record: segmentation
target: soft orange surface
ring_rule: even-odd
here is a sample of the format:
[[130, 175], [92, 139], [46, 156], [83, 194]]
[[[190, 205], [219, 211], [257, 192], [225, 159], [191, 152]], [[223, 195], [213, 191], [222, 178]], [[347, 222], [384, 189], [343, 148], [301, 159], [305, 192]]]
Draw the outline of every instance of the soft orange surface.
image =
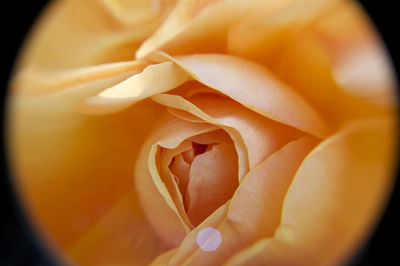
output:
[[[388, 197], [392, 182], [397, 134], [395, 84], [390, 63], [378, 35], [359, 5], [353, 1], [337, 0], [186, 0], [55, 0], [49, 5], [28, 39], [16, 68], [8, 99], [8, 144], [15, 183], [29, 219], [47, 247], [62, 260], [82, 265], [336, 265], [345, 263], [358, 249], [376, 224]], [[204, 251], [196, 241], [198, 232], [211, 226], [221, 232], [222, 242], [215, 251]]]

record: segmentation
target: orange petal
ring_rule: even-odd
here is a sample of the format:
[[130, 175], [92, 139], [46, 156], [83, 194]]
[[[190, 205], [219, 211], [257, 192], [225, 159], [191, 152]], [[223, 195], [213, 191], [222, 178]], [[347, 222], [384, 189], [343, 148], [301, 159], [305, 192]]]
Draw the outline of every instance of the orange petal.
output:
[[198, 233], [202, 230], [208, 227], [212, 227], [216, 228], [225, 218], [229, 202], [228, 202], [219, 208], [211, 215], [198, 226], [189, 233], [181, 243], [177, 249], [170, 250], [156, 258], [151, 265], [160, 265], [154, 263], [160, 261], [161, 261], [167, 265], [181, 265], [181, 262], [188, 258], [192, 254], [198, 249], [198, 244], [197, 246], [196, 240]]
[[395, 103], [394, 93], [396, 88], [393, 68], [389, 60], [387, 53], [379, 36], [371, 22], [360, 6], [357, 3], [351, 2], [342, 5], [339, 9], [334, 10], [315, 23], [312, 29], [313, 33], [317, 36], [318, 40], [325, 49], [332, 59], [333, 63], [332, 68], [334, 77], [339, 86], [347, 93], [366, 100], [374, 104], [389, 107], [393, 107]]
[[[149, 64], [144, 61], [129, 61], [127, 62], [112, 63], [86, 67], [64, 70], [57, 70], [45, 68], [32, 64], [18, 72], [12, 83], [12, 93], [16, 93], [20, 95], [29, 96], [33, 96], [41, 94], [48, 94], [65, 90], [77, 87], [81, 90], [89, 90], [81, 87], [89, 87], [91, 83], [98, 83], [94, 86], [98, 87], [97, 91], [100, 91], [105, 88], [107, 83], [111, 85], [117, 84], [132, 75], [140, 72]], [[101, 85], [97, 84], [101, 81]]]
[[319, 16], [323, 16], [326, 10], [343, 0], [304, 0], [302, 1], [293, 1], [288, 5], [284, 5], [279, 8], [271, 10], [269, 13], [259, 13], [259, 15], [249, 16], [242, 20], [230, 30], [227, 39], [228, 52], [263, 64], [267, 66], [274, 66], [280, 58], [287, 44], [291, 41], [294, 36], [300, 32], [314, 20]]
[[[192, 148], [191, 142], [185, 139], [179, 146], [174, 149], [163, 149], [159, 150], [154, 157], [149, 159], [149, 162], [153, 162], [155, 163], [149, 166], [149, 170], [156, 185], [160, 193], [166, 198], [167, 202], [173, 210], [177, 210], [179, 216], [182, 217], [183, 222], [190, 228], [194, 227], [186, 215], [184, 199], [178, 185], [179, 180], [178, 177], [175, 177], [169, 167], [174, 157], [179, 154]], [[161, 185], [160, 181], [163, 182], [167, 190], [166, 192]], [[153, 149], [154, 147], [157, 152], [157, 146], [153, 145]], [[165, 192], [170, 195], [164, 195]], [[169, 204], [172, 198], [172, 204]]]
[[175, 55], [180, 54], [203, 53], [217, 52], [222, 53], [226, 52], [226, 38], [229, 31], [233, 26], [245, 17], [249, 17], [255, 14], [268, 14], [282, 6], [290, 4], [293, 0], [260, 0], [251, 2], [240, 0], [188, 0], [178, 2], [168, 17], [164, 22], [151, 37], [147, 39], [137, 51], [136, 58], [142, 58], [147, 56], [158, 49]]
[[116, 112], [126, 108], [131, 105], [151, 96], [168, 91], [175, 88], [189, 80], [190, 78], [183, 70], [171, 62], [167, 62], [158, 64], [151, 65], [144, 69], [141, 73], [134, 75], [130, 78], [118, 84], [103, 91], [97, 96], [89, 98], [85, 102], [80, 108], [83, 112], [90, 113], [101, 114], [105, 113]]
[[179, 177], [179, 183], [178, 185], [179, 189], [182, 193], [182, 195], [185, 195], [188, 183], [189, 183], [190, 171], [190, 164], [183, 158], [182, 154], [178, 154], [180, 155], [176, 156], [170, 167], [171, 171], [175, 176]]
[[[111, 116], [95, 117], [83, 115], [74, 111], [74, 107], [83, 99], [108, 85], [111, 80], [105, 79], [79, 85], [57, 93], [33, 97], [11, 96], [8, 103], [8, 139], [11, 164], [17, 185], [31, 217], [40, 230], [44, 229], [52, 240], [64, 248], [90, 227], [117, 200], [133, 188], [132, 172], [133, 164], [144, 139], [155, 121], [159, 106], [150, 101], [139, 103], [134, 109]], [[137, 122], [142, 127], [136, 127]]]
[[184, 110], [196, 116], [195, 119], [199, 118], [204, 121], [219, 127], [227, 132], [233, 141], [238, 155], [239, 175], [239, 180], [247, 173], [249, 168], [247, 151], [243, 140], [240, 134], [234, 128], [224, 125], [206, 114], [194, 105], [180, 96], [174, 95], [164, 94], [160, 94], [152, 97], [153, 100], [160, 104], [180, 110]]
[[[324, 17], [315, 21], [305, 30], [295, 36], [292, 41], [287, 43], [283, 56], [273, 71], [283, 80], [294, 88], [321, 112], [322, 116], [334, 126], [352, 119], [368, 118], [372, 115], [382, 115], [386, 110], [373, 105], [369, 101], [381, 102], [382, 98], [378, 92], [376, 98], [370, 99], [368, 95], [368, 91], [363, 88], [364, 80], [370, 80], [368, 76], [375, 77], [379, 73], [386, 71], [387, 67], [381, 68], [377, 73], [368, 71], [376, 68], [368, 66], [372, 61], [379, 65], [382, 60], [369, 60], [370, 56], [361, 48], [357, 35], [363, 35], [365, 30], [370, 31], [370, 24], [366, 24], [361, 28], [357, 26], [359, 22], [356, 16], [350, 16], [345, 24], [341, 17], [350, 11], [359, 14], [358, 8], [351, 0], [344, 3], [325, 15], [328, 22], [334, 18], [339, 21], [330, 22], [331, 26], [323, 26]], [[361, 97], [342, 86], [346, 84], [340, 84], [336, 71], [341, 71], [343, 75], [349, 75], [349, 81], [356, 81], [355, 85], [359, 86], [365, 95]], [[358, 54], [357, 58], [364, 58], [360, 69], [360, 60], [352, 61], [355, 57], [339, 53], [347, 50], [351, 53]], [[372, 89], [378, 91], [387, 87], [382, 79], [382, 84]], [[366, 73], [361, 80], [355, 74], [361, 69]], [[353, 28], [352, 34], [341, 36], [342, 32], [346, 33], [348, 28]], [[386, 91], [386, 98], [394, 98], [392, 92]], [[350, 66], [345, 60], [351, 60], [356, 66]], [[340, 61], [349, 67], [342, 68]], [[375, 86], [375, 81], [369, 84]], [[340, 101], [340, 108], [336, 105]], [[363, 38], [361, 44], [367, 39]], [[330, 31], [325, 31], [326, 27]]]
[[101, 264], [124, 265], [146, 265], [156, 256], [166, 249], [149, 226], [145, 218], [140, 210], [140, 206], [137, 200], [135, 191], [131, 191], [120, 199], [107, 211], [105, 215], [88, 230], [68, 247], [67, 252], [72, 260], [80, 265], [97, 265]]
[[[191, 227], [186, 215], [183, 211], [183, 205], [177, 206], [168, 189], [171, 190], [174, 180], [168, 184], [164, 183], [159, 174], [157, 167], [156, 157], [158, 145], [168, 148], [175, 148], [185, 139], [191, 136], [209, 131], [216, 128], [208, 124], [195, 124], [184, 121], [166, 113], [166, 115], [160, 119], [157, 125], [153, 129], [152, 133], [148, 135], [146, 142], [143, 145], [139, 157], [136, 162], [135, 173], [135, 182], [141, 204], [147, 217], [153, 228], [163, 240], [171, 247], [179, 244], [186, 234], [190, 231]], [[153, 216], [155, 212], [158, 216]]]
[[197, 95], [193, 96], [188, 100], [195, 105], [205, 113], [217, 121], [226, 126], [232, 127], [238, 131], [242, 137], [247, 148], [249, 160], [250, 169], [263, 161], [270, 155], [285, 144], [299, 136], [301, 133], [285, 125], [266, 118], [244, 107], [231, 99], [222, 97], [214, 94], [206, 94], [204, 95]]
[[269, 118], [294, 127], [319, 137], [324, 137], [329, 133], [326, 125], [321, 119], [315, 110], [298, 94], [294, 90], [278, 80], [262, 66], [235, 56], [218, 54], [202, 54], [176, 57], [177, 59], [172, 58], [165, 54], [161, 53], [154, 53], [152, 58], [155, 60], [172, 60], [178, 64], [190, 74], [195, 79], [201, 83], [222, 93], [244, 105], [254, 111]]
[[232, 197], [235, 190], [238, 185], [237, 171], [237, 155], [232, 143], [227, 144], [222, 143], [218, 144], [212, 145], [211, 149], [200, 155], [196, 156], [191, 166], [189, 183], [187, 188], [188, 206], [187, 214], [193, 225], [197, 225], [206, 218], [214, 211]]
[[[316, 143], [316, 140], [310, 137], [303, 137], [288, 144], [278, 151], [274, 153], [264, 162], [250, 171], [241, 183], [228, 206], [228, 210], [223, 219], [218, 222], [207, 224], [218, 230], [222, 237], [222, 241], [218, 249], [212, 252], [202, 250], [196, 243], [196, 237], [199, 230], [193, 231], [189, 233], [176, 252], [170, 261], [171, 265], [179, 265], [187, 263], [191, 265], [220, 265], [233, 254], [239, 250], [251, 244], [262, 236], [269, 236], [273, 234], [274, 230], [278, 225], [281, 212], [281, 208], [284, 196], [296, 171], [307, 154]], [[213, 219], [214, 214], [207, 219]], [[199, 228], [205, 228], [201, 224]]]
[[300, 261], [305, 265], [342, 264], [360, 245], [371, 228], [375, 223], [376, 217], [380, 214], [382, 205], [386, 198], [393, 173], [395, 141], [395, 132], [392, 121], [388, 119], [377, 119], [353, 123], [323, 142], [309, 154], [297, 173], [288, 191], [283, 205], [282, 222], [274, 237], [263, 241], [236, 255], [230, 261], [232, 265], [287, 265], [295, 261]]
[[20, 67], [29, 62], [50, 68], [70, 68], [133, 59], [136, 48], [157, 28], [169, 11], [170, 4], [163, 5], [159, 8], [154, 9], [151, 5], [151, 1], [121, 1], [99, 0], [71, 0], [69, 1], [53, 1], [44, 12], [28, 41], [21, 58]]

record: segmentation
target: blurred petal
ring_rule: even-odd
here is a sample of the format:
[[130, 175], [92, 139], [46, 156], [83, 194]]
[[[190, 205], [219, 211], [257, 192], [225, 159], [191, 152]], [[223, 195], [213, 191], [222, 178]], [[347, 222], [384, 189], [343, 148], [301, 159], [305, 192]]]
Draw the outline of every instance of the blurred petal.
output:
[[229, 265], [288, 265], [300, 259], [305, 264], [310, 265], [341, 264], [358, 248], [374, 224], [387, 195], [387, 190], [392, 179], [396, 141], [393, 122], [389, 119], [377, 119], [353, 123], [323, 142], [310, 153], [298, 171], [287, 193], [283, 207], [281, 224], [274, 237], [270, 239], [266, 239], [239, 253], [231, 259]]
[[105, 215], [88, 230], [68, 247], [67, 252], [74, 261], [80, 265], [98, 265], [102, 264], [117, 265], [146, 265], [156, 256], [166, 249], [149, 226], [143, 214], [139, 211], [140, 207], [136, 197], [136, 193], [132, 191], [127, 193], [107, 211]]
[[76, 0], [62, 1], [58, 0], [51, 3], [45, 11], [31, 35], [21, 57], [20, 66], [24, 66], [27, 62], [50, 68], [67, 68], [91, 65], [102, 63], [133, 59], [136, 49], [159, 25], [170, 8], [170, 4], [166, 3], [158, 8], [152, 5], [150, 1], [126, 1], [96, 0]]
[[[342, 19], [349, 12], [360, 13], [353, 10], [357, 6], [352, 2], [346, 2], [333, 9], [322, 17], [315, 21], [299, 34], [295, 35], [292, 41], [288, 42], [281, 59], [273, 70], [281, 79], [294, 88], [322, 113], [321, 114], [328, 122], [334, 126], [353, 119], [369, 118], [373, 115], [382, 115], [389, 111], [379, 107], [385, 105], [379, 104], [374, 105], [369, 102], [382, 102], [383, 98], [394, 99], [392, 92], [382, 88], [387, 88], [387, 82], [383, 79], [377, 83], [375, 76], [388, 76], [379, 74], [387, 71], [388, 67], [380, 68], [382, 60], [379, 56], [371, 56], [376, 59], [370, 60], [369, 49], [361, 49], [360, 43], [367, 42], [366, 47], [371, 47], [369, 43], [372, 43], [373, 50], [382, 50], [373, 39], [377, 38], [358, 38], [366, 32], [370, 32], [371, 25], [364, 23], [360, 29], [359, 15], [346, 20]], [[344, 75], [349, 75], [349, 81], [354, 82], [355, 86], [361, 88], [362, 93], [354, 93], [349, 89], [345, 88], [345, 84], [338, 80], [337, 71]], [[364, 88], [364, 80], [372, 81], [369, 85]], [[374, 91], [376, 97], [370, 98], [369, 91]], [[347, 28], [353, 29], [351, 35], [346, 34]], [[377, 72], [371, 71], [377, 67], [381, 69]], [[354, 73], [364, 73], [361, 78]], [[384, 89], [386, 97], [380, 94]], [[351, 67], [348, 60], [355, 64]], [[341, 54], [343, 50], [349, 52]], [[336, 104], [340, 102], [340, 109]], [[375, 89], [366, 89], [371, 86]], [[348, 66], [346, 71], [344, 65]], [[331, 25], [329, 27], [323, 24]], [[356, 57], [360, 59], [353, 60]], [[379, 82], [383, 82], [376, 86]]]
[[273, 66], [281, 57], [287, 43], [291, 41], [294, 36], [303, 30], [312, 21], [325, 14], [326, 10], [343, 0], [304, 0], [300, 1], [291, 1], [291, 5], [284, 5], [278, 9], [274, 9], [267, 14], [263, 13], [247, 17], [230, 29], [227, 39], [228, 52], [263, 64], [267, 66]]
[[364, 99], [374, 104], [389, 107], [393, 107], [395, 103], [395, 99], [393, 96], [395, 92], [395, 86], [394, 72], [382, 42], [369, 19], [357, 3], [352, 2], [343, 5], [338, 9], [331, 12], [316, 22], [313, 28], [313, 32], [317, 36], [317, 40], [326, 50], [332, 59], [332, 63], [333, 75], [340, 88], [351, 95]]
[[164, 22], [151, 37], [147, 39], [137, 51], [136, 58], [144, 58], [156, 50], [160, 50], [174, 55], [179, 54], [202, 53], [223, 53], [227, 51], [226, 37], [229, 31], [233, 26], [244, 18], [256, 15], [268, 15], [276, 9], [278, 9], [293, 2], [293, 0], [260, 0], [254, 1], [250, 4], [245, 0], [186, 0], [178, 3]]
[[[160, 108], [151, 101], [144, 101], [128, 111], [109, 116], [97, 117], [83, 115], [74, 111], [75, 106], [85, 98], [115, 83], [115, 77], [78, 84], [59, 92], [34, 97], [10, 96], [8, 100], [9, 137], [8, 142], [10, 158], [14, 171], [16, 184], [20, 189], [21, 195], [34, 221], [38, 226], [38, 230], [46, 230], [55, 242], [63, 247], [68, 245], [97, 221], [114, 202], [133, 188], [132, 170], [139, 148], [154, 122]], [[136, 123], [142, 126], [137, 128]]]

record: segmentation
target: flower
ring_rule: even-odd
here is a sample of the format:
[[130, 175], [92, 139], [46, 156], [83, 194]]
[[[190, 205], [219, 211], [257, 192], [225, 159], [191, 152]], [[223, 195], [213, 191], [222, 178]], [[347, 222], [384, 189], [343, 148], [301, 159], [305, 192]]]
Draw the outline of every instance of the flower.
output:
[[65, 260], [84, 265], [111, 264], [152, 265], [294, 265], [338, 264], [348, 259], [357, 249], [374, 226], [391, 187], [395, 142], [394, 79], [384, 50], [373, 28], [356, 2], [329, 0], [275, 1], [207, 0], [167, 1], [69, 0], [53, 2], [43, 15], [21, 56], [9, 97], [9, 125], [10, 155], [20, 196], [32, 222], [48, 247]]

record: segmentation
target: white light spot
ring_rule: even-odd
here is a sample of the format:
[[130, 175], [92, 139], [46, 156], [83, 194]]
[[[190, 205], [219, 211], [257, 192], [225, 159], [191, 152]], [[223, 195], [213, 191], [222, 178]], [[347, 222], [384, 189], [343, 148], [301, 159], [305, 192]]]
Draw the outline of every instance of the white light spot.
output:
[[207, 227], [207, 228], [200, 230], [198, 233], [196, 241], [200, 248], [204, 251], [213, 251], [217, 249], [220, 245], [222, 241], [222, 238], [220, 232], [216, 229], [211, 227]]

